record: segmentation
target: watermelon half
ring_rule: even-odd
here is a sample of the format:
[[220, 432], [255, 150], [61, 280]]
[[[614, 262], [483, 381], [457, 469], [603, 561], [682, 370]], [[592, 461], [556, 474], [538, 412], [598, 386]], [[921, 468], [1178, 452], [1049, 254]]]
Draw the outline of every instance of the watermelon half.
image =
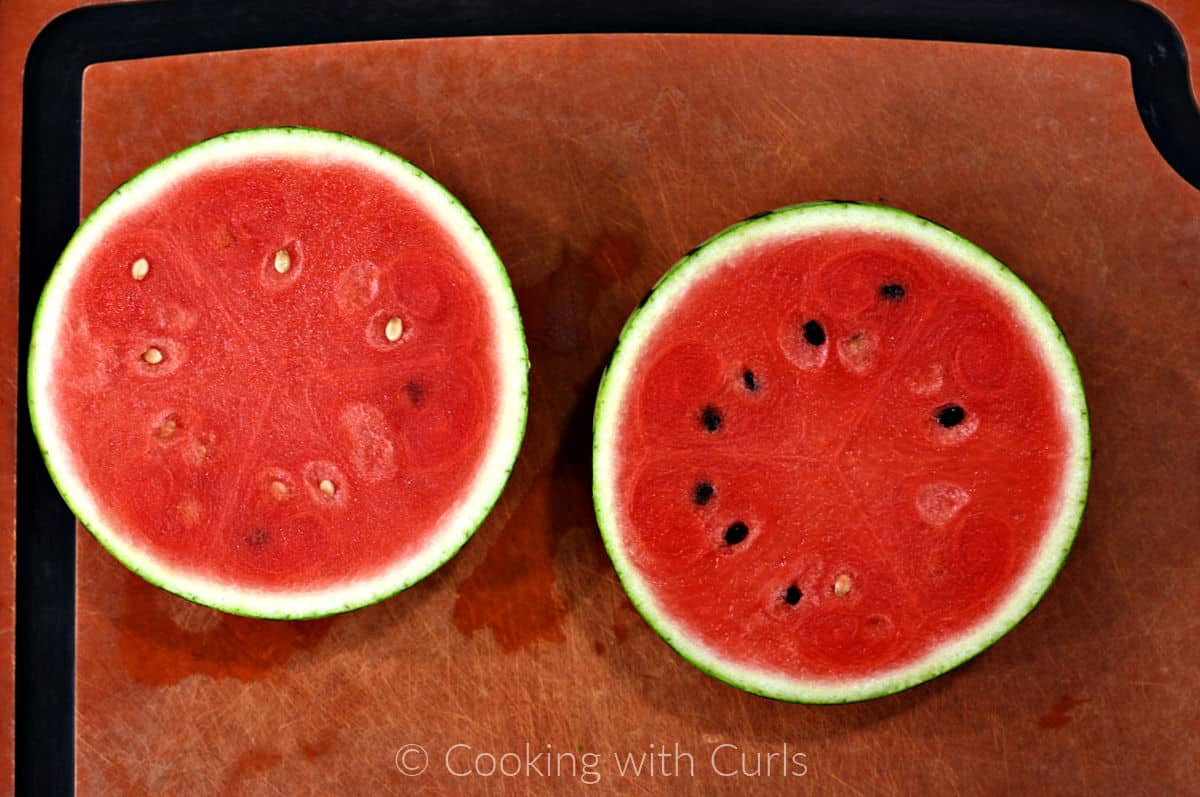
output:
[[350, 136], [304, 128], [268, 128], [234, 132], [190, 147], [151, 167], [115, 191], [81, 224], [47, 282], [35, 318], [28, 369], [31, 418], [50, 473], [76, 516], [115, 557], [150, 581], [191, 600], [234, 613], [273, 618], [308, 618], [365, 606], [407, 587], [449, 560], [482, 522], [505, 485], [525, 431], [528, 359], [519, 314], [506, 271], [482, 230], [460, 203], [428, 175], [390, 152]]
[[1090, 461], [1087, 410], [1075, 361], [1048, 310], [1016, 276], [981, 249], [934, 223], [894, 209], [842, 201], [786, 207], [736, 224], [692, 252], [667, 273], [627, 323], [600, 387], [595, 417], [594, 500], [602, 537], [625, 589], [650, 625], [684, 657], [703, 670], [744, 690], [784, 700], [823, 703], [863, 700], [892, 693], [944, 673], [992, 644], [1033, 608], [1065, 561], [1084, 508]]

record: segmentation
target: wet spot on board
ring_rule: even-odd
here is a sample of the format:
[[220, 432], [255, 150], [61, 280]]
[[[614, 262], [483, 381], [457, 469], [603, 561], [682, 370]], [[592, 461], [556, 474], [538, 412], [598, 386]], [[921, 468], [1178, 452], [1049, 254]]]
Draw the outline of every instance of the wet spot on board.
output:
[[1039, 719], [1039, 726], [1044, 729], [1060, 729], [1070, 723], [1073, 718], [1070, 712], [1075, 708], [1087, 702], [1087, 699], [1077, 699], [1070, 696], [1064, 695]]
[[301, 741], [300, 748], [305, 757], [310, 760], [314, 759], [327, 753], [333, 748], [337, 735], [335, 731], [331, 729], [327, 729], [319, 734], [316, 739], [309, 741]]
[[612, 628], [615, 640], [619, 643], [626, 641], [629, 635], [629, 627], [623, 622], [614, 620]]
[[548, 472], [539, 476], [519, 503], [483, 560], [458, 588], [452, 619], [459, 631], [468, 636], [479, 630], [489, 629], [503, 652], [513, 652], [540, 641], [557, 643], [566, 640], [561, 626], [567, 612], [554, 590], [553, 562], [555, 543], [551, 514], [553, 482]]
[[561, 532], [574, 528], [589, 529], [599, 557], [604, 556], [592, 508], [590, 488], [591, 415], [601, 371], [598, 367], [579, 387], [577, 403], [567, 421], [561, 445], [553, 460], [537, 475], [478, 566], [459, 586], [452, 619], [461, 633], [468, 636], [479, 630], [489, 629], [503, 652], [514, 652], [538, 642], [560, 643], [566, 640], [562, 625], [568, 612], [555, 588], [555, 559], [559, 552]]
[[[584, 247], [563, 246], [558, 258], [560, 264], [538, 281], [517, 291], [530, 347], [555, 355], [568, 355], [587, 350], [595, 343], [600, 331], [591, 326], [598, 297], [612, 286], [623, 283], [642, 261], [641, 247], [637, 239], [617, 234], [605, 234], [590, 242]], [[586, 360], [574, 365], [588, 366]]]
[[[130, 677], [141, 683], [157, 686], [176, 684], [191, 675], [205, 675], [212, 678], [231, 678], [244, 682], [257, 680], [288, 661], [296, 653], [316, 647], [332, 625], [334, 619], [282, 622], [241, 617], [203, 608], [160, 590], [130, 572], [127, 576], [123, 609], [115, 622], [121, 659]], [[196, 622], [195, 612], [207, 614], [208, 622]], [[192, 621], [181, 624], [177, 617], [190, 616]]]
[[236, 795], [245, 793], [244, 782], [277, 766], [282, 763], [283, 757], [278, 753], [270, 750], [255, 748], [246, 751], [236, 759], [227, 772], [220, 793], [222, 797]]
[[597, 640], [593, 642], [593, 648], [596, 654], [601, 656], [605, 655], [607, 651], [606, 647], [602, 641]]

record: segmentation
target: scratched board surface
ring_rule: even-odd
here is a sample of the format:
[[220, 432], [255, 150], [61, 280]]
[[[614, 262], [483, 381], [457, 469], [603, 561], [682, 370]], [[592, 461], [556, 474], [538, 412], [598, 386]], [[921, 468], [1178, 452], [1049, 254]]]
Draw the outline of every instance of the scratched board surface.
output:
[[[77, 774], [80, 794], [261, 794], [422, 792], [560, 794], [599, 782], [606, 793], [647, 793], [687, 785], [708, 795], [774, 789], [817, 794], [955, 793], [1184, 793], [1195, 781], [1193, 740], [1199, 727], [1200, 649], [1189, 636], [1197, 629], [1200, 371], [1195, 361], [1200, 199], [1155, 153], [1136, 116], [1125, 62], [1114, 56], [935, 43], [784, 38], [609, 36], [370, 43], [179, 57], [92, 66], [84, 78], [82, 209], [88, 211], [119, 183], [177, 148], [235, 127], [300, 124], [339, 129], [376, 141], [427, 170], [472, 208], [510, 270], [527, 328], [532, 360], [530, 421], [524, 450], [503, 499], [472, 542], [440, 572], [391, 600], [347, 616], [290, 624], [235, 618], [178, 600], [131, 575], [81, 531], [78, 546]], [[828, 197], [887, 202], [948, 224], [1006, 261], [1046, 299], [1076, 350], [1091, 405], [1095, 450], [1092, 497], [1079, 540], [1062, 576], [1035, 613], [985, 655], [930, 684], [876, 702], [838, 707], [796, 707], [743, 694], [694, 670], [659, 641], [625, 599], [599, 541], [589, 498], [590, 421], [596, 381], [627, 314], [665, 269], [692, 246], [741, 217], [783, 204]]]

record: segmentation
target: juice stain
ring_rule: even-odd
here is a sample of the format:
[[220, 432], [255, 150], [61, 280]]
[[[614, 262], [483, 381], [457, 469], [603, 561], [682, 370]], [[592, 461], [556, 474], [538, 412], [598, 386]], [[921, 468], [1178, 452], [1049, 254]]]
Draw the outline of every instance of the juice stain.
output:
[[1039, 726], [1045, 729], [1058, 729], [1067, 725], [1072, 719], [1070, 713], [1072, 709], [1087, 702], [1087, 699], [1077, 699], [1065, 695], [1060, 699], [1039, 719]]
[[326, 634], [333, 621], [329, 618], [310, 621], [273, 621], [234, 616], [196, 605], [164, 592], [130, 572], [126, 577], [123, 609], [116, 623], [119, 650], [124, 667], [137, 682], [157, 686], [172, 685], [191, 675], [205, 675], [215, 678], [232, 678], [245, 682], [254, 680], [287, 661], [295, 653], [315, 647]]
[[234, 761], [227, 773], [219, 794], [223, 797], [230, 797], [244, 793], [243, 784], [248, 778], [277, 766], [283, 762], [283, 756], [274, 751], [259, 749], [252, 749], [245, 752]]

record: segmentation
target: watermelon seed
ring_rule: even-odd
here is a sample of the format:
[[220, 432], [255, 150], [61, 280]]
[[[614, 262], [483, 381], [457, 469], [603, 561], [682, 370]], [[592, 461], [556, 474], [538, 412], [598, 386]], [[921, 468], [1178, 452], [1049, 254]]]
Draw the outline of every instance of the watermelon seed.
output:
[[157, 347], [150, 347], [142, 354], [142, 358], [147, 364], [156, 365], [162, 362], [164, 358], [162, 353]]
[[803, 596], [802, 592], [794, 582], [785, 590], [784, 599], [788, 604], [793, 606], [797, 605]]
[[843, 597], [849, 594], [853, 585], [853, 579], [848, 573], [842, 573], [835, 578], [833, 589], [835, 596]]
[[880, 297], [886, 301], [897, 302], [904, 298], [906, 291], [902, 284], [894, 283], [889, 283], [881, 286], [880, 291]]
[[726, 544], [731, 545], [735, 545], [742, 542], [747, 538], [749, 530], [747, 525], [744, 522], [738, 521], [730, 525], [725, 532], [724, 537]]
[[149, 269], [149, 264], [146, 258], [142, 257], [134, 261], [131, 267], [131, 276], [136, 281], [141, 281], [147, 276]]
[[291, 266], [291, 257], [289, 252], [285, 249], [280, 249], [275, 253], [274, 260], [274, 269], [280, 274], [284, 274], [288, 272]]
[[246, 536], [246, 540], [247, 544], [255, 548], [261, 548], [269, 542], [270, 538], [270, 533], [261, 528], [254, 528], [252, 532]]
[[822, 325], [817, 320], [810, 320], [803, 325], [803, 335], [806, 341], [811, 345], [815, 347], [823, 345], [826, 341], [826, 333]]
[[938, 424], [945, 428], [951, 428], [956, 426], [964, 420], [966, 416], [965, 412], [962, 407], [956, 404], [949, 404], [938, 409], [935, 414]]
[[745, 369], [742, 376], [744, 385], [747, 390], [751, 392], [757, 392], [759, 386], [755, 375], [753, 371]]
[[702, 409], [700, 419], [702, 424], [707, 431], [711, 433], [717, 432], [720, 428], [722, 424], [722, 417], [718, 409], [711, 405], [707, 405]]
[[159, 427], [157, 434], [160, 439], [165, 439], [171, 437], [176, 431], [178, 424], [176, 417], [172, 415], [166, 418]]
[[391, 317], [387, 322], [385, 329], [385, 336], [391, 342], [396, 342], [401, 337], [404, 328], [402, 320], [398, 317]]
[[409, 381], [405, 386], [405, 390], [411, 403], [415, 406], [420, 406], [423, 402], [425, 394], [424, 388], [416, 382]]
[[279, 480], [273, 480], [270, 485], [269, 488], [272, 497], [281, 502], [286, 500], [289, 496], [289, 490], [286, 484]]
[[318, 486], [321, 492], [327, 496], [332, 497], [336, 492], [336, 487], [332, 481], [328, 479], [324, 479], [319, 482]]
[[700, 481], [695, 486], [693, 495], [693, 499], [696, 504], [702, 506], [706, 505], [711, 499], [715, 493], [713, 486], [708, 481]]

